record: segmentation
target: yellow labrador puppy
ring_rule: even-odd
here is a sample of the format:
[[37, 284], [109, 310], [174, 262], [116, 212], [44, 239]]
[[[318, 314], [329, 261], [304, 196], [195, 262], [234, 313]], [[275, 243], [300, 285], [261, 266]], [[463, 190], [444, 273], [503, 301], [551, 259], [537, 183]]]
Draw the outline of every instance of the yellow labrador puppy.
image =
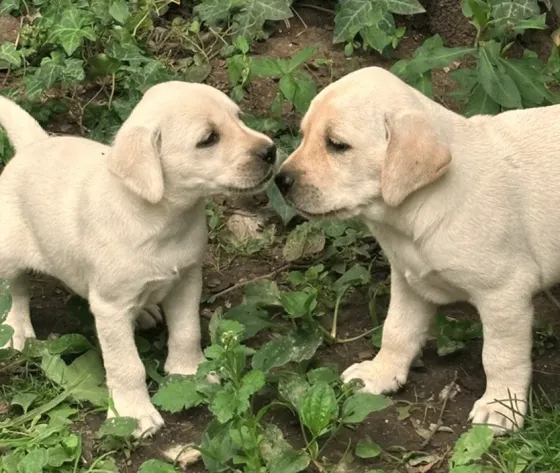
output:
[[314, 100], [300, 127], [304, 138], [295, 152], [284, 162], [275, 180], [285, 196], [304, 217], [362, 218], [381, 245], [391, 265], [391, 299], [380, 351], [375, 359], [352, 365], [343, 374], [344, 381], [361, 377], [368, 392], [381, 393], [395, 391], [406, 382], [410, 365], [425, 341], [437, 305], [466, 300], [478, 308], [483, 324], [484, 336], [483, 362], [488, 383], [484, 395], [475, 404], [469, 417], [476, 423], [488, 423], [499, 433], [522, 426], [530, 380], [533, 312], [532, 295], [560, 281], [560, 178], [560, 106], [507, 112], [494, 116], [478, 116], [467, 119], [440, 106], [383, 69], [373, 67], [355, 71], [324, 89]]
[[95, 321], [107, 375], [107, 382], [117, 415], [136, 418], [139, 423], [137, 434], [152, 433], [163, 425], [163, 419], [151, 403], [145, 380], [145, 370], [136, 349], [133, 336], [135, 319], [161, 303], [169, 330], [168, 353], [165, 368], [168, 373], [193, 374], [203, 357], [200, 344], [199, 307], [202, 280], [201, 267], [206, 244], [205, 197], [223, 192], [252, 193], [263, 189], [272, 175], [277, 150], [269, 138], [246, 127], [240, 119], [238, 107], [224, 94], [209, 86], [172, 81], [157, 85], [148, 90], [117, 134], [112, 147], [78, 137], [50, 137], [30, 115], [7, 98], [0, 98], [0, 121], [16, 149], [16, 154], [0, 176], [0, 277], [9, 280], [13, 304], [5, 322], [14, 328], [13, 347], [21, 350], [26, 339], [35, 336], [30, 319], [28, 285], [24, 271], [31, 269], [56, 277], [81, 296], [88, 299]]

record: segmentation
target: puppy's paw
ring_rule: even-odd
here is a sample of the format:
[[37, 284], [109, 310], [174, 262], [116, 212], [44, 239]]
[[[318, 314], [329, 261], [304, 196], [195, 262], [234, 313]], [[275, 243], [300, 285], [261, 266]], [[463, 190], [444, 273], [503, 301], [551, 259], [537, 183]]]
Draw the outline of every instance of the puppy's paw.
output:
[[22, 351], [25, 345], [26, 340], [31, 338], [35, 340], [36, 336], [33, 327], [29, 324], [23, 323], [19, 320], [22, 318], [15, 315], [11, 317], [9, 316], [13, 314], [9, 314], [4, 323], [6, 325], [10, 326], [14, 331], [11, 339], [7, 346], [19, 351]]
[[151, 305], [146, 307], [141, 310], [137, 317], [136, 322], [137, 327], [143, 330], [147, 330], [155, 327], [160, 324], [163, 320], [163, 315], [162, 311], [160, 307], [156, 305]]
[[[118, 402], [114, 400], [116, 410], [121, 417], [130, 417], [135, 419], [139, 422], [134, 434], [135, 437], [147, 437], [151, 436], [159, 430], [164, 425], [164, 421], [162, 417], [152, 404], [148, 401], [147, 403], [136, 403], [130, 402], [126, 403], [122, 400]], [[113, 410], [109, 409], [107, 416], [109, 419], [117, 416]]]
[[363, 391], [375, 394], [385, 394], [394, 392], [399, 390], [406, 382], [408, 371], [403, 369], [392, 363], [383, 361], [378, 355], [375, 359], [366, 361], [352, 365], [342, 373], [342, 381], [346, 383], [354, 379], [361, 379], [364, 384]]
[[514, 432], [523, 427], [524, 419], [527, 409], [527, 402], [524, 395], [504, 392], [503, 396], [489, 396], [485, 395], [475, 402], [472, 410], [469, 415], [469, 419], [474, 424], [483, 424], [487, 425], [494, 430], [496, 435], [502, 435], [510, 432]]

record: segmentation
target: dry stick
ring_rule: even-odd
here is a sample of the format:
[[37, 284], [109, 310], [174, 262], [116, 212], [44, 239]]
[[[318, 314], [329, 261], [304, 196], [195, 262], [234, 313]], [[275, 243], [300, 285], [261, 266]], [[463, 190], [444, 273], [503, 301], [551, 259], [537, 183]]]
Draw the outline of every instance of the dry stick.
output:
[[451, 384], [452, 386], [446, 394], [444, 398], [437, 422], [433, 429], [430, 429], [430, 434], [420, 446], [420, 450], [422, 450], [428, 446], [432, 439], [439, 430], [443, 425], [443, 415], [445, 411], [447, 404], [451, 397], [453, 392], [453, 386], [457, 383], [458, 377], [457, 370], [454, 375], [454, 378]]
[[556, 308], [560, 310], [560, 303], [550, 291], [548, 289], [544, 291], [545, 296], [556, 306]]
[[283, 271], [289, 268], [292, 264], [287, 264], [282, 266], [267, 274], [256, 277], [247, 281], [240, 282], [213, 295], [210, 299], [215, 300], [220, 297], [224, 296], [224, 295], [242, 287], [248, 284], [261, 280], [273, 277], [278, 273]]

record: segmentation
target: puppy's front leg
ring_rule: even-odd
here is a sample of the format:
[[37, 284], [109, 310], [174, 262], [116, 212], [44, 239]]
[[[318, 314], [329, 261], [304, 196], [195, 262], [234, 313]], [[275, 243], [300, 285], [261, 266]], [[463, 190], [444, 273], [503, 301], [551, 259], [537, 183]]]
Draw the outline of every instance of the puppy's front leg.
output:
[[167, 373], [187, 375], [195, 374], [199, 363], [204, 360], [201, 345], [200, 320], [199, 307], [202, 288], [202, 267], [198, 265], [184, 272], [180, 280], [162, 303], [169, 333], [168, 344], [168, 356], [164, 368]]
[[476, 304], [482, 320], [484, 337], [483, 354], [483, 363], [487, 380], [486, 392], [475, 404], [470, 414], [470, 419], [477, 424], [488, 424], [498, 434], [522, 428], [527, 407], [527, 393], [530, 385], [532, 368], [531, 361], [533, 310], [532, 300], [529, 295], [523, 298], [519, 298], [520, 291], [509, 291], [503, 293], [487, 295]]
[[95, 318], [97, 333], [101, 348], [106, 373], [107, 385], [113, 401], [115, 411], [109, 410], [108, 417], [113, 417], [117, 415], [124, 417], [132, 417], [138, 420], [138, 427], [134, 435], [151, 435], [163, 426], [164, 422], [161, 416], [151, 403], [146, 383], [146, 376], [145, 369], [136, 348], [134, 338], [134, 314], [115, 303], [105, 300], [97, 294], [93, 293], [89, 298], [90, 306]]
[[411, 363], [419, 352], [426, 340], [431, 320], [435, 314], [436, 306], [426, 301], [413, 290], [399, 271], [391, 267], [391, 286], [389, 310], [383, 329], [382, 343], [380, 351], [374, 359], [352, 365], [343, 373], [342, 378], [346, 382], [356, 378], [362, 379], [365, 385], [364, 390], [376, 394], [387, 393], [396, 391], [406, 382]]

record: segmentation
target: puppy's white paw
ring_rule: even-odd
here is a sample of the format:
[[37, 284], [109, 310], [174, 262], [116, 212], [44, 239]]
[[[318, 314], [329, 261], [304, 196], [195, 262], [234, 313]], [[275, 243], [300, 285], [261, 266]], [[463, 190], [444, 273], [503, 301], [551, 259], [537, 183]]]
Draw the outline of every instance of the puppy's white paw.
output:
[[527, 402], [524, 395], [505, 392], [502, 396], [484, 396], [475, 402], [472, 410], [469, 415], [469, 419], [474, 424], [485, 424], [494, 430], [496, 435], [502, 435], [508, 432], [513, 432], [518, 430], [523, 427], [524, 419], [527, 409]]
[[342, 378], [343, 382], [347, 383], [353, 379], [361, 379], [364, 384], [363, 391], [375, 394], [383, 394], [395, 392], [401, 388], [406, 382], [408, 371], [403, 369], [392, 363], [383, 361], [378, 355], [375, 359], [366, 361], [352, 365], [342, 373]]
[[25, 345], [27, 339], [31, 338], [35, 339], [36, 337], [33, 327], [29, 324], [22, 321], [22, 317], [10, 313], [3, 324], [10, 326], [14, 331], [13, 335], [10, 341], [7, 346], [19, 351], [22, 351]]
[[[186, 356], [180, 360], [175, 360], [168, 358], [164, 367], [165, 372], [169, 374], [174, 374], [187, 376], [196, 374], [199, 364], [206, 360], [203, 354], [200, 352], [191, 356]], [[219, 383], [219, 378], [213, 374], [207, 375], [207, 380], [212, 383]]]
[[[152, 402], [133, 402], [132, 397], [128, 403], [123, 396], [119, 401], [114, 396], [113, 400], [118, 416], [135, 418], [139, 423], [134, 433], [134, 437], [143, 437], [150, 436], [157, 432], [164, 424], [163, 418], [151, 403]], [[117, 416], [113, 410], [109, 409], [107, 416], [109, 419]]]
[[142, 309], [138, 315], [136, 321], [136, 325], [142, 330], [147, 330], [155, 327], [163, 321], [163, 314], [161, 308], [157, 305], [151, 305]]

